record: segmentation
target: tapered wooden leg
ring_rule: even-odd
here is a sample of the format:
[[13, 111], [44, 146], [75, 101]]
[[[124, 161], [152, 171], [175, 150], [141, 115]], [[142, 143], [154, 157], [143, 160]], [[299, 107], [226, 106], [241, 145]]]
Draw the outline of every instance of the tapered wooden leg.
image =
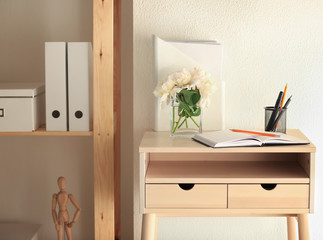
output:
[[307, 214], [299, 214], [298, 217], [298, 226], [299, 236], [299, 240], [308, 240], [310, 239], [309, 236], [308, 218]]
[[156, 214], [143, 214], [142, 223], [142, 231], [141, 240], [154, 240], [156, 236], [156, 231], [157, 229], [156, 224], [157, 226], [156, 218]]
[[295, 218], [293, 217], [287, 217], [287, 230], [288, 240], [296, 240], [296, 233], [295, 222]]

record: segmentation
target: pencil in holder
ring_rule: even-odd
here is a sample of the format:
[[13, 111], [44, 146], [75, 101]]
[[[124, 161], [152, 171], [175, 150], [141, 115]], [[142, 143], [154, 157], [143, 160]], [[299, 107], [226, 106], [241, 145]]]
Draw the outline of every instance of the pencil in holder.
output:
[[279, 132], [286, 133], [286, 123], [287, 113], [287, 109], [281, 109], [279, 108], [278, 110], [271, 106], [267, 107], [265, 107], [265, 129], [266, 131]]

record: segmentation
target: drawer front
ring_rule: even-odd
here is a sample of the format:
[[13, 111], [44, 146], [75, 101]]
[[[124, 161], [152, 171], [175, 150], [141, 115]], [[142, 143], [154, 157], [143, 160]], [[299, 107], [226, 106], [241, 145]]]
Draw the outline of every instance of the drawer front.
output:
[[309, 209], [309, 184], [276, 184], [278, 185], [270, 184], [229, 184], [228, 189], [228, 208], [237, 209], [304, 209]]
[[146, 184], [146, 208], [227, 208], [227, 184]]

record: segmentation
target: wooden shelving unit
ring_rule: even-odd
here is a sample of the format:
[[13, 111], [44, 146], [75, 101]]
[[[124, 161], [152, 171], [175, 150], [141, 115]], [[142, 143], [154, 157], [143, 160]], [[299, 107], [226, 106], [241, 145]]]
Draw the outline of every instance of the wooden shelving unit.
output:
[[64, 136], [93, 137], [94, 157], [94, 212], [95, 234], [94, 239], [99, 240], [120, 239], [120, 74], [120, 54], [121, 38], [120, 33], [121, 1], [117, 0], [93, 0], [93, 131], [83, 132], [48, 132], [44, 126], [33, 132], [0, 132], [0, 136]]

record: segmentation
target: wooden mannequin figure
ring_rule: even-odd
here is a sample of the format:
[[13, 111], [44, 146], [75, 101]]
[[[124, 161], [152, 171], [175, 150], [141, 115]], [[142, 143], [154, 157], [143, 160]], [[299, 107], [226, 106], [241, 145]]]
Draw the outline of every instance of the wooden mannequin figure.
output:
[[[53, 194], [52, 205], [52, 214], [56, 229], [58, 233], [58, 240], [63, 240], [64, 228], [66, 233], [67, 237], [68, 240], [72, 240], [72, 236], [71, 229], [74, 223], [76, 222], [80, 215], [81, 209], [79, 205], [72, 195], [73, 194], [69, 194], [65, 191], [66, 185], [66, 181], [64, 177], [59, 177], [57, 181], [60, 192]], [[76, 209], [73, 220], [69, 223], [69, 215], [67, 209], [68, 198], [75, 207]], [[58, 214], [57, 216], [56, 207], [57, 203], [59, 208]]]

